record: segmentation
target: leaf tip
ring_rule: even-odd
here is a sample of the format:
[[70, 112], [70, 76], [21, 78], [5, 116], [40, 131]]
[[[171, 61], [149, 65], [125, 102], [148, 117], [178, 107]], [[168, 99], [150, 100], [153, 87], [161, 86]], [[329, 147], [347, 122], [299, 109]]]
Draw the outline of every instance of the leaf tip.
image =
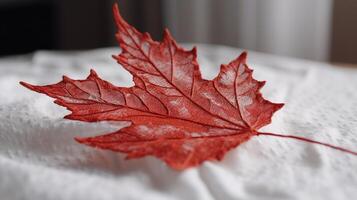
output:
[[21, 81], [18, 83], [24, 87], [37, 92], [41, 92], [39, 90], [39, 86], [37, 86]]
[[[75, 120], [75, 119], [72, 114], [69, 114], [63, 117], [65, 119]], [[63, 103], [61, 102], [55, 101], [56, 104], [63, 106], [61, 104]]]
[[192, 54], [196, 57], [197, 57], [197, 48], [198, 47], [194, 46], [191, 51]]
[[85, 138], [75, 137], [74, 136], [74, 140], [79, 143], [85, 143], [86, 139]]
[[88, 145], [91, 146], [93, 145], [90, 141], [89, 139], [91, 138], [83, 137], [85, 138], [78, 137], [74, 137], [74, 140], [79, 143], [82, 144]]
[[238, 60], [243, 63], [246, 63], [247, 55], [247, 51], [243, 51], [240, 55], [237, 60]]
[[20, 81], [19, 84], [25, 87], [30, 89], [33, 88], [33, 85], [27, 83], [22, 81]]
[[262, 88], [266, 83], [266, 81], [258, 81], [259, 87], [260, 88]]
[[119, 58], [119, 56], [117, 55], [112, 55], [112, 58], [118, 62]]
[[168, 28], [165, 28], [164, 31], [164, 36], [167, 36], [171, 37], [171, 34]]
[[276, 104], [277, 110], [278, 110], [282, 108], [285, 104], [283, 103], [278, 103]]
[[274, 112], [279, 110], [286, 104], [282, 103], [273, 103], [273, 108]]
[[65, 75], [62, 76], [63, 81], [68, 82], [72, 81], [71, 80], [70, 78]]
[[98, 76], [95, 70], [91, 69], [90, 68], [90, 72], [89, 77], [96, 77], [97, 79]]
[[122, 17], [120, 13], [118, 3], [114, 3], [112, 8], [113, 12], [114, 20], [116, 24], [116, 25], [118, 28], [119, 30], [119, 28], [123, 22], [125, 22]]
[[113, 5], [113, 9], [114, 11], [119, 10], [118, 7], [118, 3], [114, 3]]
[[170, 32], [166, 27], [164, 30], [163, 36], [163, 40], [167, 42], [171, 42], [171, 41], [175, 42], [173, 39], [173, 38]]

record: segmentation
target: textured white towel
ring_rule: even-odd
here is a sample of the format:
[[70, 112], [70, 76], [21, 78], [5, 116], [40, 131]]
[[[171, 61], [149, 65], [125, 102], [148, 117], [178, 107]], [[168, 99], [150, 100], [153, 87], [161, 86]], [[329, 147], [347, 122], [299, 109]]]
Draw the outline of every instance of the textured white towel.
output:
[[[128, 86], [132, 85], [131, 76], [111, 59], [111, 55], [120, 52], [116, 47], [83, 52], [56, 52], [40, 51], [31, 55], [0, 59], [0, 200], [26, 199], [75, 200], [160, 199], [224, 200], [235, 199], [342, 199], [351, 200], [357, 196], [357, 158], [328, 148], [287, 139], [262, 136], [254, 138], [228, 153], [222, 162], [205, 162], [202, 166], [179, 172], [172, 170], [161, 161], [152, 157], [127, 161], [122, 154], [92, 148], [76, 143], [72, 138], [76, 136], [92, 136], [112, 131], [120, 128], [120, 123], [87, 123], [61, 119], [68, 111], [54, 104], [49, 97], [28, 90], [17, 84], [21, 80], [35, 84], [47, 84], [59, 81], [63, 74], [76, 79], [81, 79], [87, 76], [90, 68], [95, 69], [101, 77], [117, 85]], [[326, 64], [273, 56], [252, 52], [248, 53], [248, 63], [254, 70], [254, 78], [268, 81], [262, 92], [266, 98], [274, 102], [283, 102], [287, 104], [274, 115], [272, 124], [262, 129], [265, 131], [298, 135], [357, 150], [357, 70], [334, 68]], [[205, 78], [212, 78], [218, 73], [220, 63], [227, 63], [242, 52], [238, 49], [218, 46], [198, 45], [200, 67]]]

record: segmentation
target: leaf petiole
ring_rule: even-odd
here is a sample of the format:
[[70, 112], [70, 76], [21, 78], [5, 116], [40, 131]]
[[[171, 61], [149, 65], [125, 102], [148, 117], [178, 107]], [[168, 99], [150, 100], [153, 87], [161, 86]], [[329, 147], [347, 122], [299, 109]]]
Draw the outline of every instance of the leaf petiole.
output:
[[262, 135], [277, 137], [285, 138], [289, 138], [306, 142], [320, 145], [324, 146], [337, 150], [357, 156], [357, 152], [344, 148], [337, 146], [326, 143], [321, 142], [306, 138], [297, 136], [289, 135], [277, 134], [273, 133], [261, 132], [256, 132], [256, 134], [257, 136]]

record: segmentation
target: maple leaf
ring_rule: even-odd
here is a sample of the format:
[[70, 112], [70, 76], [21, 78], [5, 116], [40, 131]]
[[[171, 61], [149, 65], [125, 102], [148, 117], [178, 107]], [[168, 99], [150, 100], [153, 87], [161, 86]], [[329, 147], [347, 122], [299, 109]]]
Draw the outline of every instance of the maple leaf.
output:
[[[273, 113], [281, 108], [284, 104], [276, 104], [264, 99], [259, 91], [265, 82], [255, 80], [252, 76], [252, 71], [246, 64], [246, 52], [242, 53], [239, 57], [226, 65], [222, 65], [218, 76], [212, 80], [206, 80], [202, 78], [197, 61], [196, 47], [189, 51], [182, 49], [173, 39], [168, 30], [165, 30], [162, 42], [153, 41], [148, 33], [141, 33], [127, 23], [120, 15], [116, 4], [113, 9], [118, 32], [116, 36], [122, 50], [120, 54], [112, 57], [132, 74], [135, 86], [127, 88], [115, 86], [101, 78], [92, 70], [86, 80], [73, 80], [64, 76], [62, 81], [56, 84], [43, 86], [35, 86], [21, 81], [22, 85], [30, 89], [47, 95], [56, 99], [55, 103], [65, 107], [72, 112], [64, 118], [75, 120], [93, 122], [106, 120], [123, 121], [130, 121], [131, 125], [109, 134], [85, 138], [75, 138], [79, 142], [94, 147], [116, 151], [127, 154], [127, 158], [137, 158], [149, 155], [155, 156], [163, 160], [170, 166], [176, 169], [185, 169], [189, 167], [198, 165], [207, 160], [221, 160], [227, 151], [241, 144], [256, 135], [268, 135], [280, 137], [288, 137], [329, 146], [330, 145], [295, 136], [289, 136], [270, 133], [259, 133], [258, 129], [270, 123]], [[349, 151], [344, 149], [338, 149], [344, 151]]]

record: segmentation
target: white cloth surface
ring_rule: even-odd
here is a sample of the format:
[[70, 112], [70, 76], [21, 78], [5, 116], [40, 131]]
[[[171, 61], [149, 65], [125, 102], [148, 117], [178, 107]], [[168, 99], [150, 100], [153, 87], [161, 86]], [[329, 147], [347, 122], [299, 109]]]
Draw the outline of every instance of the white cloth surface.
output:
[[[118, 129], [121, 124], [104, 122], [96, 123], [88, 123], [61, 119], [68, 112], [65, 108], [57, 106], [50, 97], [30, 91], [17, 83], [22, 80], [34, 84], [48, 84], [58, 82], [63, 74], [75, 79], [83, 79], [88, 75], [90, 67], [95, 69], [100, 76], [116, 85], [127, 86], [132, 85], [131, 76], [109, 56], [119, 53], [118, 47], [78, 52], [60, 52], [40, 51], [30, 55], [0, 58], [0, 200], [40, 199], [57, 200], [112, 200], [123, 199], [170, 200], [179, 199], [191, 200], [267, 199], [316, 199], [327, 200], [344, 199], [348, 200], [355, 199], [357, 195], [357, 157], [342, 153], [328, 148], [289, 139], [264, 136], [255, 137], [228, 153], [221, 162], [208, 161], [201, 166], [178, 172], [167, 167], [162, 161], [152, 157], [125, 161], [123, 155], [109, 151], [95, 149], [77, 143], [72, 139], [76, 136], [89, 136], [98, 135]], [[274, 115], [272, 123], [261, 130], [269, 132], [302, 136], [356, 150], [357, 146], [357, 70], [337, 68], [327, 64], [274, 56], [253, 52], [248, 52], [248, 64], [255, 70], [253, 75], [256, 79], [268, 81], [262, 91], [264, 96], [274, 102], [285, 102], [285, 106]], [[220, 63], [227, 63], [240, 54], [242, 50], [220, 46], [198, 45], [199, 62], [204, 77], [210, 79], [217, 75]]]

